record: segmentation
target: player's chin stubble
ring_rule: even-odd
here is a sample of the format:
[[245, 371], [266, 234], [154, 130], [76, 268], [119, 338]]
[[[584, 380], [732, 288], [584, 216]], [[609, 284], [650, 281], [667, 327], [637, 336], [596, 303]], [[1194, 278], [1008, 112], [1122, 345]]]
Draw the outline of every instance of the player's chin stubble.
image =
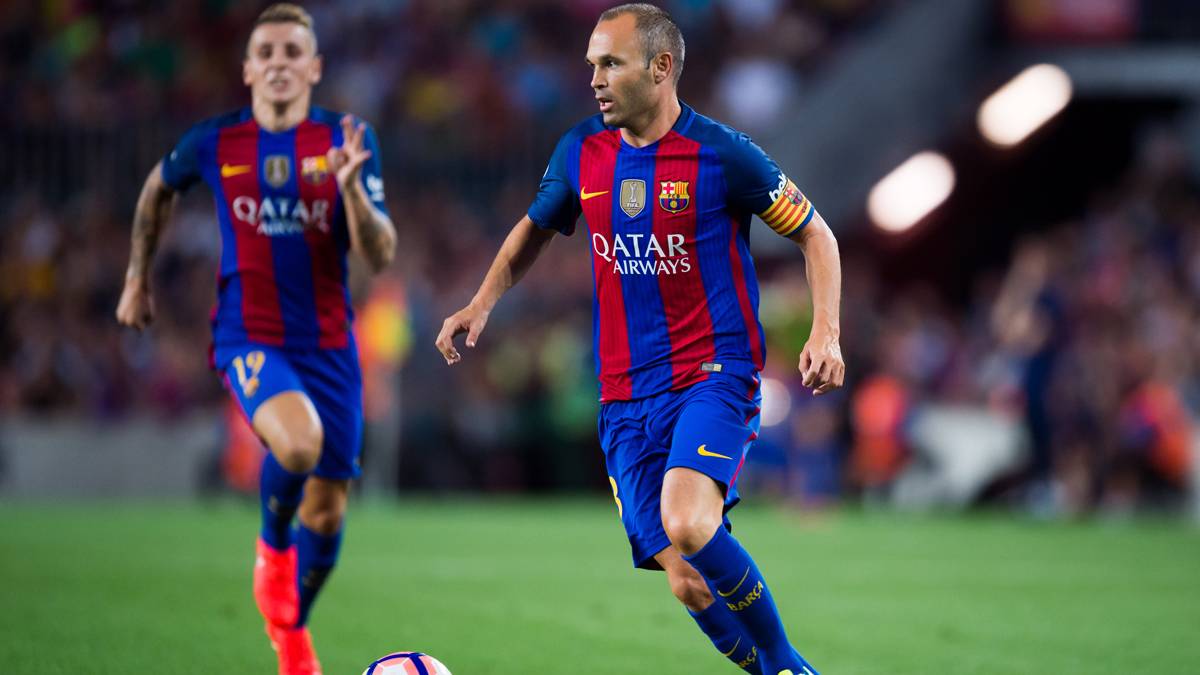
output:
[[610, 113], [613, 118], [611, 122], [606, 116], [605, 121], [609, 126], [625, 127], [636, 120], [641, 119], [645, 113], [653, 108], [651, 91], [652, 83], [639, 83], [629, 87], [620, 98], [619, 105], [614, 98], [614, 106], [620, 108]]

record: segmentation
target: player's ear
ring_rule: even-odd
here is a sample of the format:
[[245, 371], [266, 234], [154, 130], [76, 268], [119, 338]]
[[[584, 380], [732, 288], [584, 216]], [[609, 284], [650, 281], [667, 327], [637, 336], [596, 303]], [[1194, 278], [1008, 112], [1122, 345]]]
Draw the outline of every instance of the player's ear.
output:
[[246, 86], [252, 86], [253, 82], [249, 53], [243, 58], [243, 84]]
[[656, 85], [661, 83], [665, 80], [670, 77], [673, 67], [673, 57], [669, 52], [665, 52], [656, 56], [651, 62], [651, 68], [653, 80]]
[[309, 82], [312, 86], [318, 84], [321, 79], [323, 71], [323, 60], [322, 55], [318, 54], [313, 57], [313, 64], [310, 70], [309, 77]]

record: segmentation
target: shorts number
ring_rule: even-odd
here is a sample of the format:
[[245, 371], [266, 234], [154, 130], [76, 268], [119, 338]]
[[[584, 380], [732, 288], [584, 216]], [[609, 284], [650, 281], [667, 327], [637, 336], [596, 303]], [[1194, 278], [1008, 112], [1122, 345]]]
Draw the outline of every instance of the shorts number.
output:
[[618, 494], [618, 487], [614, 478], [610, 476], [609, 478], [612, 489], [614, 500], [618, 508], [618, 513], [620, 517], [623, 517], [623, 506]]
[[258, 376], [265, 363], [265, 352], [256, 350], [248, 353], [244, 359], [240, 356], [234, 358], [233, 365], [236, 371], [238, 383], [246, 397], [250, 398], [254, 397], [260, 384]]

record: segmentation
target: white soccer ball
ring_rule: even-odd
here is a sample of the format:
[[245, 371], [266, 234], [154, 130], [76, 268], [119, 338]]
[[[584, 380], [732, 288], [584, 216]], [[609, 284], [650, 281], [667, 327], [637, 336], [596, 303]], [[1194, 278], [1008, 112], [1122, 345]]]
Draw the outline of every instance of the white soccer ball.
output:
[[362, 675], [452, 675], [450, 670], [443, 664], [431, 656], [420, 652], [406, 652], [402, 651], [389, 654], [376, 660], [367, 667]]

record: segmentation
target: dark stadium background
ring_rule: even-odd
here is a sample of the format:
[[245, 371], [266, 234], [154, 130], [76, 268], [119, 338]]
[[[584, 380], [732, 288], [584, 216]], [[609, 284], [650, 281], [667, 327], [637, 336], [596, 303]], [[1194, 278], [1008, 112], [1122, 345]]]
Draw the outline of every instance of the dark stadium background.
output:
[[[983, 565], [1008, 560], [999, 551], [1022, 547], [1086, 564], [1100, 543], [1061, 553], [1048, 542], [1116, 535], [1129, 555], [1108, 572], [1129, 604], [1104, 607], [1181, 629], [1200, 620], [1180, 602], [1197, 596], [1195, 524], [1200, 513], [1200, 3], [1181, 0], [680, 0], [667, 3], [688, 38], [681, 97], [698, 110], [750, 133], [812, 199], [840, 240], [844, 269], [842, 336], [849, 382], [842, 392], [814, 401], [798, 384], [794, 362], [806, 336], [810, 311], [801, 255], [756, 222], [753, 238], [769, 346], [767, 405], [773, 416], [744, 473], [750, 532], [770, 532], [757, 508], [772, 505], [771, 523], [844, 518], [857, 543], [888, 538], [890, 523], [915, 530], [912, 546], [950, 556], [955, 538], [977, 541]], [[118, 328], [113, 316], [123, 277], [133, 205], [145, 174], [193, 122], [247, 103], [239, 66], [249, 24], [266, 3], [200, 0], [167, 3], [16, 0], [0, 4], [0, 344], [0, 512], [25, 523], [14, 540], [0, 535], [0, 577], [30, 579], [43, 558], [4, 570], [32, 550], [57, 559], [54, 544], [37, 537], [100, 504], [118, 507], [114, 522], [139, 522], [161, 502], [177, 505], [189, 527], [206, 527], [191, 503], [216, 504], [218, 522], [236, 521], [249, 539], [258, 448], [207, 365], [208, 319], [218, 247], [210, 195], [196, 188], [182, 200], [157, 258], [157, 324], [143, 337]], [[478, 347], [450, 370], [432, 347], [443, 317], [469, 299], [507, 230], [525, 212], [558, 135], [594, 110], [583, 53], [594, 19], [611, 2], [374, 0], [310, 3], [326, 65], [316, 104], [358, 114], [376, 126], [382, 146], [388, 206], [401, 234], [397, 260], [381, 278], [355, 287], [368, 380], [363, 494], [364, 530], [380, 534], [414, 496], [454, 506], [446, 531], [489, 510], [493, 497], [522, 515], [526, 496], [578, 496], [597, 510], [608, 489], [596, 436], [586, 235], [559, 240], [495, 312]], [[1068, 106], [1012, 149], [989, 144], [975, 122], [980, 103], [1027, 66], [1060, 65], [1073, 84]], [[868, 195], [884, 176], [921, 151], [937, 151], [954, 166], [955, 186], [944, 203], [901, 234], [879, 229], [868, 212]], [[807, 613], [821, 653], [848, 672], [882, 672], [886, 640], [854, 657], [849, 640]], [[961, 672], [1117, 672], [1117, 662], [1030, 660], [1020, 666], [964, 665]], [[1063, 607], [1107, 590], [1072, 586], [1071, 571], [1031, 562], [1027, 574], [1061, 593]], [[934, 641], [893, 662], [897, 672], [948, 672]], [[1195, 662], [1195, 648], [1163, 636], [1157, 673]], [[984, 519], [920, 525], [892, 512], [985, 512]], [[886, 555], [863, 544], [882, 586], [900, 588]], [[616, 566], [625, 564], [620, 532], [595, 523]], [[59, 606], [8, 594], [0, 602], [38, 616]], [[1175, 574], [1139, 573], [1143, 543]], [[1070, 642], [1041, 648], [1059, 656], [1096, 647]], [[964, 637], [958, 646], [985, 661], [982, 643]], [[910, 569], [935, 576], [914, 552]], [[832, 591], [814, 609], [838, 610]], [[416, 512], [436, 519], [438, 510], [421, 500]], [[360, 651], [333, 657], [366, 664]], [[1073, 620], [1045, 613], [1047, 627]]]

